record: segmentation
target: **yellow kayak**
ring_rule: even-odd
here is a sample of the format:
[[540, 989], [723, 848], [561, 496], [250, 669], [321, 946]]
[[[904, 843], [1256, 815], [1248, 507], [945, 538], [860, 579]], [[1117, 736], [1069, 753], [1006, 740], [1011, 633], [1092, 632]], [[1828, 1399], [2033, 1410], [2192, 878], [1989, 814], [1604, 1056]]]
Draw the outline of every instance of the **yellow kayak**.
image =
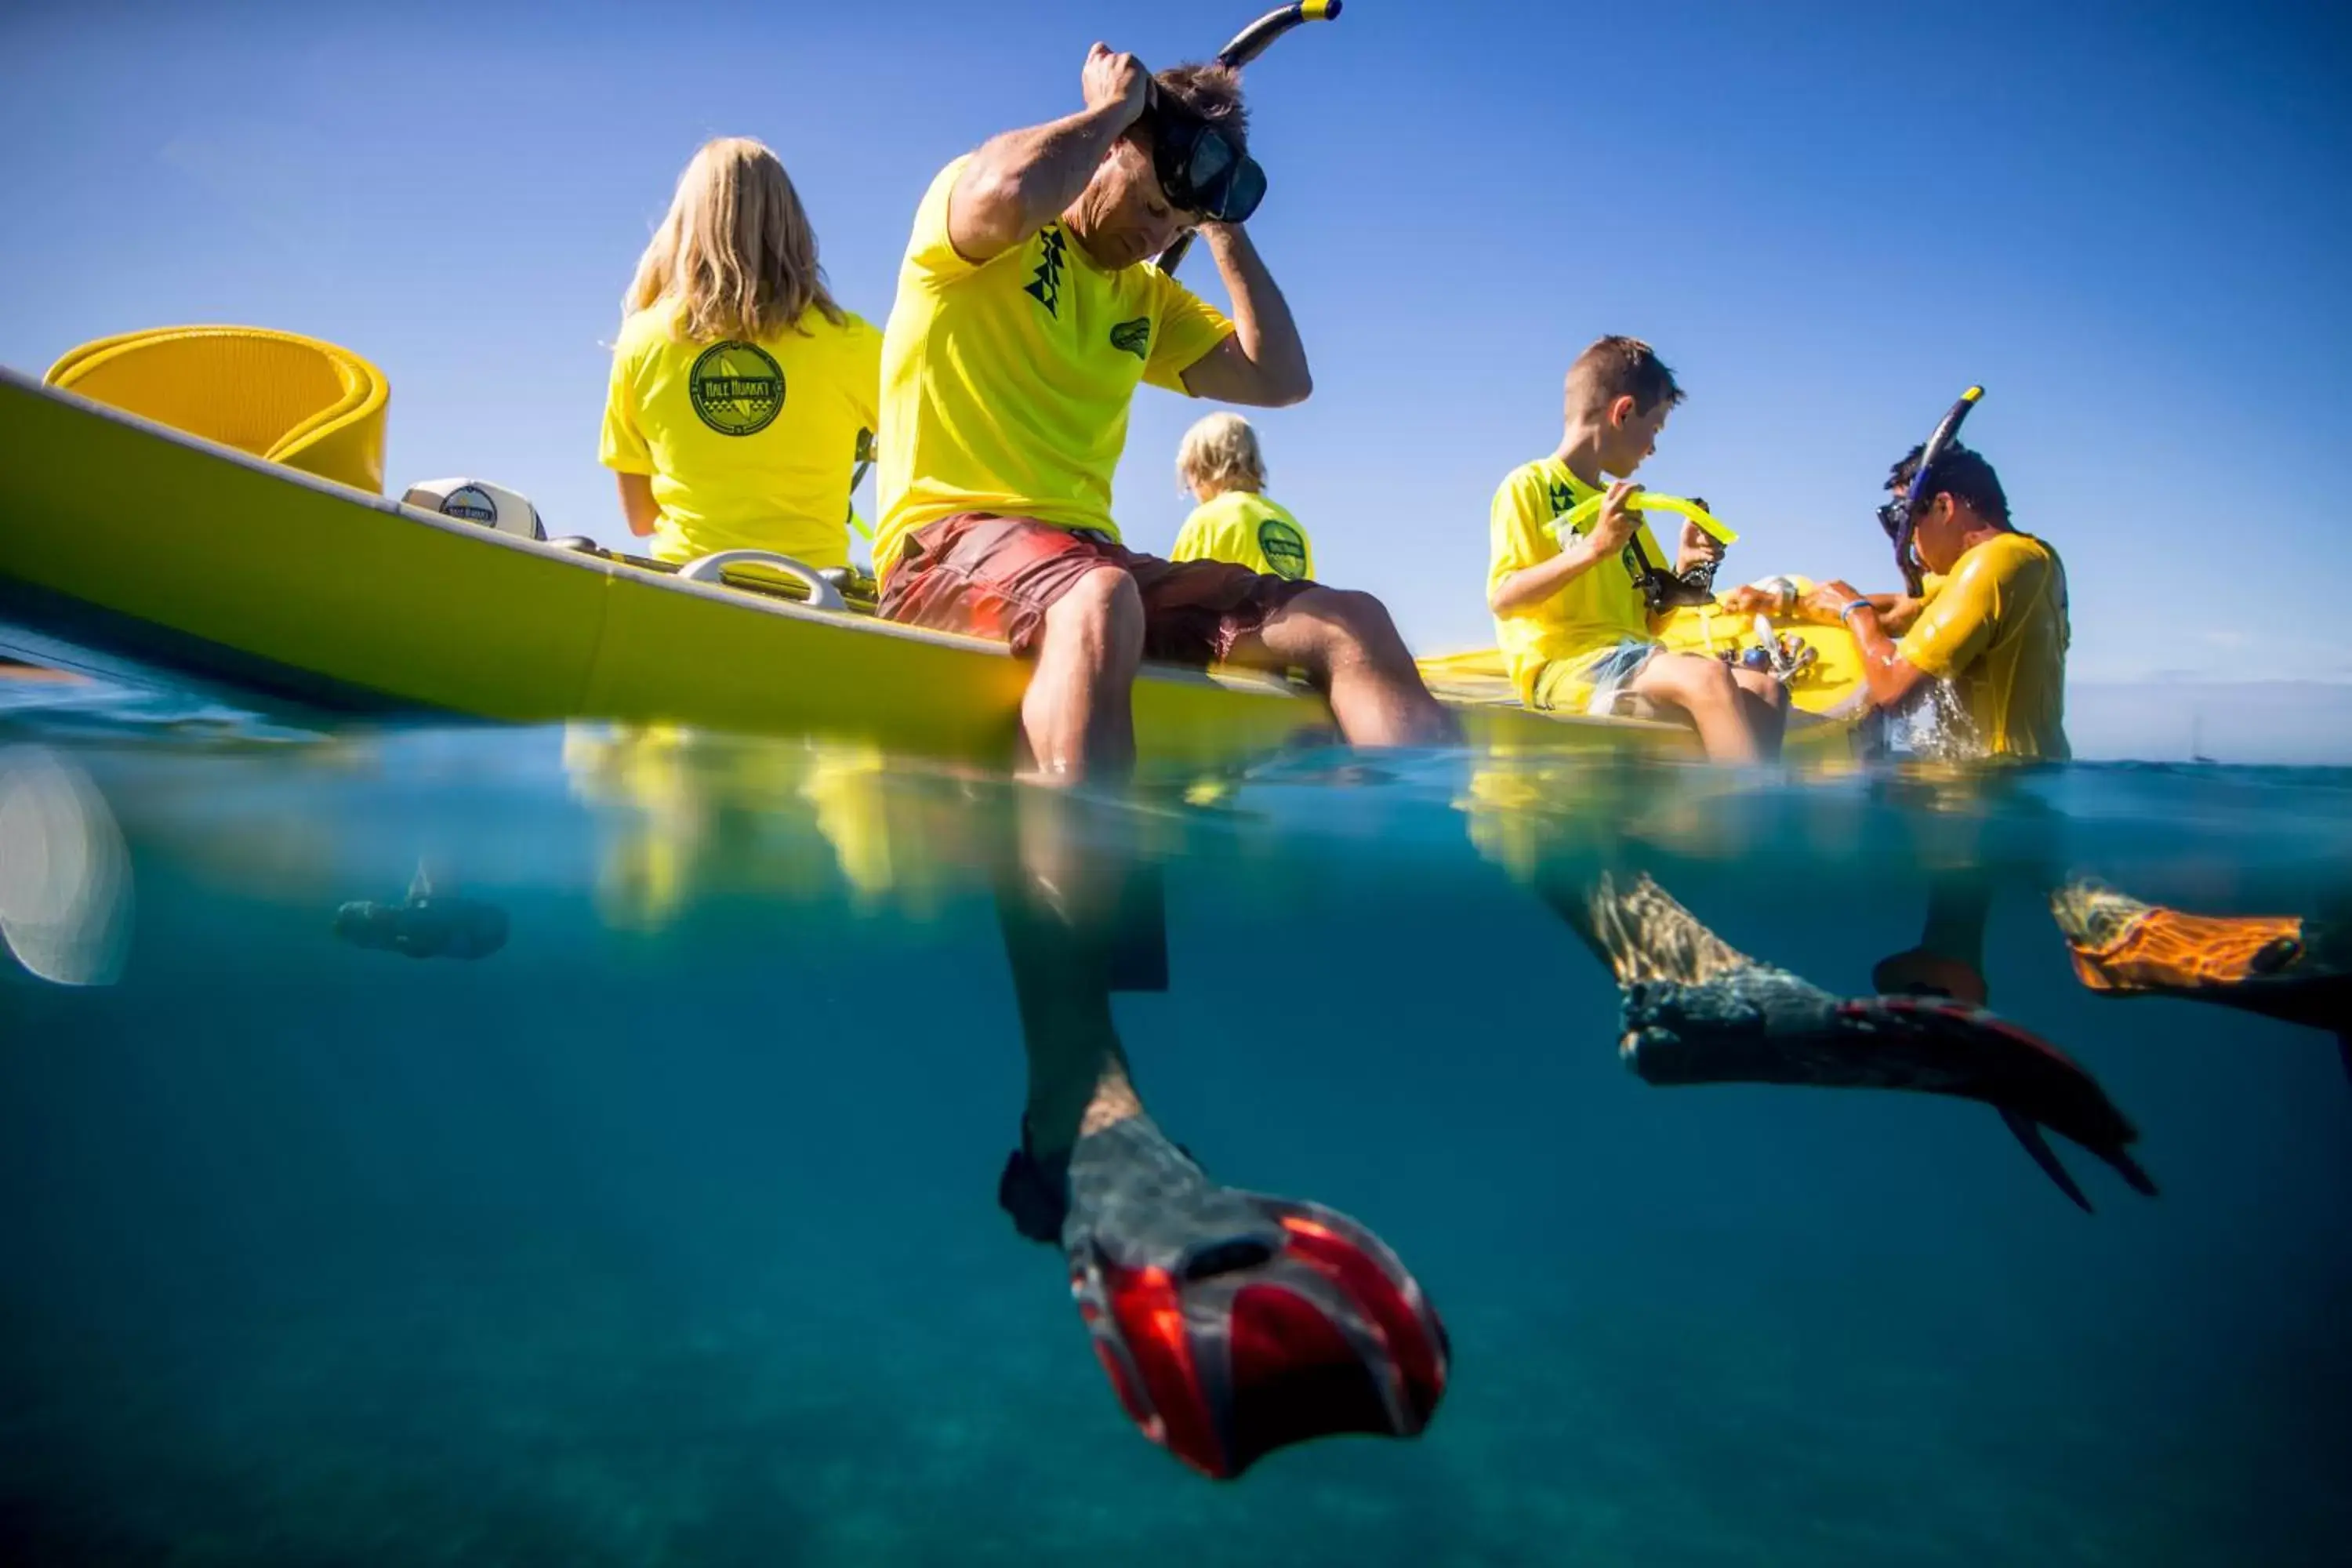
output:
[[[1715, 605], [1673, 610], [1658, 623], [1657, 637], [1666, 647], [1679, 651], [1735, 658], [1764, 645], [1768, 635], [1794, 670], [1787, 679], [1794, 709], [1830, 721], [1843, 718], [1864, 686], [1859, 650], [1850, 633], [1841, 626], [1826, 626], [1793, 616], [1764, 616], [1735, 615]], [[1455, 702], [1517, 702], [1501, 651], [1488, 648], [1422, 658], [1419, 666], [1433, 690]]]
[[[0, 368], [0, 430], [12, 458], [0, 468], [0, 654], [112, 679], [164, 679], [250, 700], [354, 713], [461, 715], [518, 723], [591, 719], [853, 741], [940, 758], [1001, 761], [1013, 730], [1027, 671], [997, 643], [887, 624], [848, 607], [830, 608], [485, 527], [455, 504], [431, 511], [379, 494], [384, 397], [373, 366], [331, 345], [252, 329], [176, 329], [95, 343], [61, 360], [48, 386]], [[1303, 687], [1250, 673], [1148, 667], [1134, 693], [1139, 748], [1148, 763], [1222, 766], [1328, 728], [1328, 711]], [[1476, 745], [1498, 749], [1696, 754], [1686, 728], [1633, 720], [1538, 714], [1444, 680]]]

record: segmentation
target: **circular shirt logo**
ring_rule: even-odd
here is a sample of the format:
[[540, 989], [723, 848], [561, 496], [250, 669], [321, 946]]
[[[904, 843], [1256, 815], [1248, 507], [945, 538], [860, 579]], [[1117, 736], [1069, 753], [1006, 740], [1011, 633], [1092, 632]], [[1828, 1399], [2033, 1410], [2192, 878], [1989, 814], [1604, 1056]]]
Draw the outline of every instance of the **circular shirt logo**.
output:
[[776, 361], [756, 344], [731, 340], [713, 345], [698, 356], [688, 377], [689, 395], [696, 414], [708, 427], [724, 436], [740, 437], [755, 434], [772, 423], [784, 402], [786, 383]]
[[1268, 518], [1260, 522], [1257, 532], [1258, 545], [1274, 574], [1287, 580], [1297, 581], [1305, 578], [1307, 572], [1307, 548], [1303, 534], [1294, 526], [1279, 519]]
[[498, 521], [498, 512], [495, 501], [479, 487], [468, 484], [453, 490], [442, 503], [441, 511], [445, 515], [480, 524], [495, 527]]

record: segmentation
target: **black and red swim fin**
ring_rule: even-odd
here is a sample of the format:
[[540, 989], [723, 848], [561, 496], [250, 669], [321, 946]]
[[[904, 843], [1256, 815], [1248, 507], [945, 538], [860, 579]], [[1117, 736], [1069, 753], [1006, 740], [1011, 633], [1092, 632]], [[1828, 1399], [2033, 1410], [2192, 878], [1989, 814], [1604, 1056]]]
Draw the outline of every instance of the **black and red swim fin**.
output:
[[2060, 1163], [2041, 1129], [2055, 1131], [2099, 1157], [2136, 1191], [2155, 1196], [2155, 1184], [2126, 1151], [2138, 1133], [2091, 1075], [2055, 1047], [1980, 1007], [1918, 995], [1841, 999], [1783, 970], [1751, 964], [1696, 984], [1641, 982], [1627, 989], [1621, 1054], [1642, 1079], [1658, 1086], [1736, 1081], [1914, 1090], [1973, 1100], [1995, 1108], [2028, 1153], [2070, 1200], [2088, 1210], [2087, 1198]]
[[1444, 1391], [1451, 1352], [1443, 1325], [1417, 1283], [1387, 1245], [1355, 1220], [1320, 1205], [1218, 1186], [1145, 1116], [1083, 1136], [1069, 1154], [1061, 1238], [1069, 1260], [1072, 1294], [1125, 1412], [1147, 1436], [1208, 1477], [1232, 1479], [1275, 1448], [1324, 1436], [1354, 1432], [1411, 1438], [1424, 1429]]

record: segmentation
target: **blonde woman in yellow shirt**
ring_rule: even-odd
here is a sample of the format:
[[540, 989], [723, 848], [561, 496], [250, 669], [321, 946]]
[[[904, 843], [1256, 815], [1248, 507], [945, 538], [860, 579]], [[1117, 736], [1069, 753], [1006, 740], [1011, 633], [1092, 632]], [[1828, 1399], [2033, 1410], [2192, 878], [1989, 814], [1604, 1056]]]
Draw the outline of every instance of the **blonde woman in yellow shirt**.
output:
[[845, 566], [852, 469], [859, 432], [877, 427], [881, 333], [833, 300], [819, 264], [816, 237], [795, 189], [775, 154], [755, 140], [725, 137], [701, 147], [682, 174], [670, 209], [644, 253], [625, 300], [625, 318], [616, 344], [600, 446], [601, 462], [616, 472], [622, 509], [633, 534], [652, 539], [655, 557], [678, 563], [726, 549], [780, 552], [819, 568]]
[[1256, 434], [1246, 419], [1229, 412], [1219, 412], [1196, 422], [1183, 437], [1176, 463], [1180, 484], [1200, 502], [1179, 532], [1169, 557], [1171, 561], [1222, 560], [1291, 581], [1311, 580], [1315, 574], [1311, 543], [1294, 515], [1263, 494], [1267, 472]]

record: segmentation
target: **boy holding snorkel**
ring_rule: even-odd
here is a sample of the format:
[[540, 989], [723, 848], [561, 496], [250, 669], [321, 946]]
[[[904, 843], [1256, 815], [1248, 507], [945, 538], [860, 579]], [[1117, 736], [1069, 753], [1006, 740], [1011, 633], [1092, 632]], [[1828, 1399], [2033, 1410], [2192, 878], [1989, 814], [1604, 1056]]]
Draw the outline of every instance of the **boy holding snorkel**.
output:
[[1711, 759], [1749, 763], [1777, 755], [1786, 722], [1787, 688], [1768, 671], [1730, 668], [1716, 658], [1668, 651], [1654, 637], [1654, 617], [1674, 604], [1680, 574], [1720, 556], [1722, 545], [1694, 522], [1685, 522], [1671, 573], [1649, 527], [1637, 517], [1639, 488], [1629, 478], [1648, 457], [1683, 392], [1650, 344], [1630, 337], [1608, 335], [1581, 352], [1565, 377], [1563, 437], [1555, 453], [1513, 470], [1497, 490], [1491, 507], [1488, 602], [1514, 683], [1528, 707], [1552, 711], [1612, 713], [1629, 697], [1688, 716]]

